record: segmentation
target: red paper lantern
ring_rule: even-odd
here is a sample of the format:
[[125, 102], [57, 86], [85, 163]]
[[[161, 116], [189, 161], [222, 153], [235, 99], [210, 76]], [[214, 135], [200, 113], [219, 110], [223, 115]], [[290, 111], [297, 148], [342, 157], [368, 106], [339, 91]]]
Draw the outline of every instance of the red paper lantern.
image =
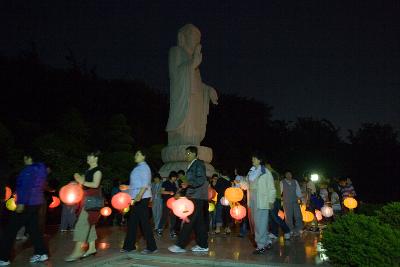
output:
[[211, 200], [215, 197], [216, 193], [216, 192], [213, 188], [209, 187], [208, 188], [208, 200]]
[[49, 208], [55, 208], [59, 206], [60, 204], [60, 199], [58, 197], [54, 196], [52, 196], [52, 203], [50, 203]]
[[320, 210], [315, 210], [315, 216], [317, 220], [317, 221], [321, 221], [323, 218], [322, 214]]
[[235, 220], [239, 220], [243, 219], [246, 215], [246, 208], [241, 205], [238, 205], [230, 209], [230, 213], [231, 217], [235, 219]]
[[5, 188], [5, 200], [4, 198], [5, 201], [9, 199], [11, 197], [12, 193], [11, 189], [7, 186]]
[[231, 187], [226, 189], [224, 195], [225, 197], [228, 201], [233, 203], [238, 202], [242, 200], [244, 195], [242, 189], [233, 187]]
[[112, 211], [110, 207], [103, 207], [100, 211], [101, 215], [105, 217], [109, 216], [110, 214], [111, 216]]
[[173, 202], [172, 207], [173, 205], [173, 213], [178, 217], [182, 219], [186, 218], [193, 213], [194, 209], [194, 205], [192, 201], [191, 201], [185, 197], [183, 197]]
[[60, 198], [62, 202], [68, 205], [71, 205], [79, 203], [82, 199], [84, 194], [84, 192], [82, 188], [79, 184], [73, 183], [69, 183], [61, 188], [59, 194]]
[[166, 204], [168, 208], [172, 210], [173, 208], [173, 203], [177, 200], [173, 197], [172, 197], [168, 199]]
[[122, 210], [129, 207], [131, 203], [132, 200], [130, 195], [128, 193], [120, 192], [113, 196], [111, 201], [112, 205], [115, 209]]

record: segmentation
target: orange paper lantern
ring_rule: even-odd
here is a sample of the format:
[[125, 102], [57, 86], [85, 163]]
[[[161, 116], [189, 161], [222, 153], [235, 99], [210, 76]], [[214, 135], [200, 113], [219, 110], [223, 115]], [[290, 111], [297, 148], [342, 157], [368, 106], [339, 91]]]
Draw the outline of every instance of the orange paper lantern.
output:
[[49, 208], [55, 208], [59, 206], [60, 204], [60, 199], [58, 197], [54, 196], [52, 196], [52, 203], [50, 203]]
[[61, 188], [59, 194], [60, 198], [62, 202], [68, 205], [71, 205], [79, 203], [82, 199], [84, 194], [84, 192], [82, 188], [79, 184], [73, 183], [69, 183]]
[[194, 209], [194, 203], [185, 197], [182, 197], [177, 200], [172, 204], [173, 208], [173, 213], [178, 217], [182, 219], [186, 218], [193, 213]]
[[112, 212], [111, 208], [109, 207], [103, 207], [100, 211], [101, 215], [105, 217], [110, 216]]
[[169, 209], [172, 209], [173, 207], [173, 203], [177, 200], [173, 197], [172, 197], [168, 199], [166, 204]]
[[123, 210], [129, 207], [130, 205], [132, 200], [130, 195], [128, 193], [120, 192], [119, 192], [112, 197], [111, 203], [114, 208], [118, 210]]
[[285, 215], [284, 211], [280, 210], [278, 211], [278, 215], [283, 221], [285, 217]]
[[348, 197], [344, 199], [344, 206], [350, 209], [352, 209], [356, 208], [358, 204], [356, 200], [355, 199], [351, 197]]
[[7, 186], [5, 188], [5, 200], [4, 198], [5, 201], [9, 199], [11, 197], [12, 193], [11, 189]]
[[246, 208], [241, 205], [238, 205], [230, 209], [230, 213], [231, 217], [235, 219], [235, 220], [239, 220], [243, 219], [246, 215]]
[[303, 211], [305, 212], [302, 212], [303, 221], [307, 223], [312, 222], [314, 219], [314, 214], [312, 212], [308, 211]]
[[216, 192], [213, 188], [209, 187], [208, 188], [208, 200], [211, 200], [215, 197], [216, 193]]
[[233, 202], [238, 202], [242, 200], [244, 195], [242, 189], [233, 187], [232, 187], [225, 189], [225, 193], [224, 195], [226, 199], [230, 202], [235, 203]]

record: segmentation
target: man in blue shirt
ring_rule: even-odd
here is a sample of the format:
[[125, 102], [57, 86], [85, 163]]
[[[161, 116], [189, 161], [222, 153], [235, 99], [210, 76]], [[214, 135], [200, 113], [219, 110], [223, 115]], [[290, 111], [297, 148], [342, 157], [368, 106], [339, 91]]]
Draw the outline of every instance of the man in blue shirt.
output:
[[135, 153], [135, 160], [136, 166], [133, 170], [130, 175], [129, 193], [132, 199], [128, 224], [128, 229], [123, 247], [120, 252], [129, 252], [135, 250], [137, 226], [140, 225], [147, 243], [147, 247], [142, 252], [142, 254], [157, 253], [157, 248], [150, 224], [148, 209], [149, 202], [152, 196], [151, 191], [151, 170], [145, 161], [146, 157], [146, 153], [141, 149]]
[[4, 236], [0, 238], [1, 242], [0, 247], [0, 266], [6, 266], [10, 264], [9, 257], [10, 259], [11, 250], [18, 231], [22, 226], [25, 226], [29, 232], [34, 248], [34, 255], [30, 260], [31, 263], [42, 262], [48, 260], [48, 251], [44, 243], [43, 234], [39, 226], [39, 210], [44, 201], [44, 197], [43, 193], [47, 176], [46, 166], [42, 163], [34, 163], [33, 158], [31, 154], [26, 153], [24, 159], [25, 167], [20, 173], [17, 178], [16, 190], [17, 196], [17, 207], [15, 213], [12, 214], [4, 232]]

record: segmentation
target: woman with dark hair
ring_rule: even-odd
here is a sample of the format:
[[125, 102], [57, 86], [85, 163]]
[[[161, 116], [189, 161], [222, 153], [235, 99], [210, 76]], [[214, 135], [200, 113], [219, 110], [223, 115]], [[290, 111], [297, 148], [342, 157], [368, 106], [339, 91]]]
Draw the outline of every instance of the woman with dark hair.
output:
[[[82, 205], [79, 216], [75, 226], [73, 240], [76, 242], [75, 247], [71, 255], [64, 259], [65, 261], [70, 262], [96, 254], [95, 241], [97, 237], [95, 226], [100, 216], [99, 211], [89, 211], [85, 210], [85, 206]], [[101, 191], [100, 184], [102, 177], [102, 173], [98, 165], [98, 159], [100, 155], [100, 152], [92, 152], [87, 155], [87, 163], [89, 168], [84, 175], [77, 173], [74, 174], [74, 178], [76, 182], [82, 185], [84, 189], [84, 197], [93, 196], [101, 196]], [[88, 251], [84, 252], [82, 250], [82, 245], [87, 241], [89, 245]]]

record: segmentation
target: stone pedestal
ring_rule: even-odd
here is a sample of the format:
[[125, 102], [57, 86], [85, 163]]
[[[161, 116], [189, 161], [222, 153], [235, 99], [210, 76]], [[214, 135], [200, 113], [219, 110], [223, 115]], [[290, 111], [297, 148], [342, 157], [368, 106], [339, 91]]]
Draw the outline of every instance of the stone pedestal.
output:
[[[176, 171], [183, 170], [186, 172], [189, 163], [185, 161], [185, 149], [190, 145], [181, 145], [179, 146], [168, 146], [164, 148], [161, 152], [162, 159], [164, 163], [159, 172], [162, 177], [167, 177], [171, 171]], [[210, 177], [214, 172], [214, 167], [210, 164], [213, 158], [212, 149], [207, 147], [201, 146], [197, 146], [198, 150], [198, 158], [205, 162], [207, 176]]]

